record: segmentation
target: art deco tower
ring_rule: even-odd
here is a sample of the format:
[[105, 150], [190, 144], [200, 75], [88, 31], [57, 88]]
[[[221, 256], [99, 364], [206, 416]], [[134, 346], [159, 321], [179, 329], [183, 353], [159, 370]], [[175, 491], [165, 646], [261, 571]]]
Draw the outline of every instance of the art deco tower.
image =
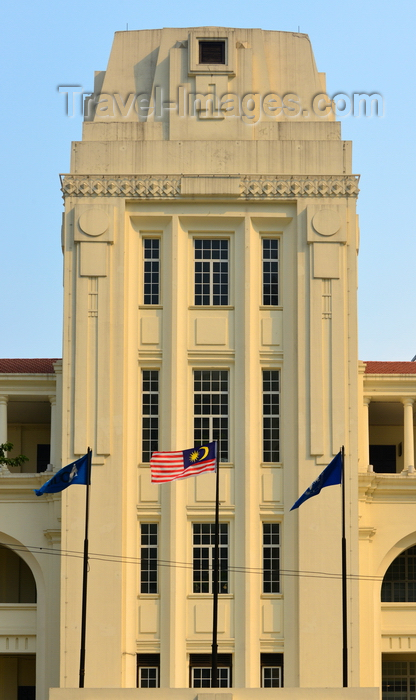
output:
[[[317, 71], [308, 36], [294, 33], [212, 27], [117, 32], [106, 72], [96, 73], [95, 98], [88, 102], [82, 141], [72, 144], [71, 173], [63, 177], [65, 289], [63, 371], [63, 464], [93, 448], [91, 503], [86, 687], [136, 687], [160, 683], [160, 687], [185, 688], [205, 681], [211, 648], [212, 588], [210, 564], [214, 510], [214, 476], [208, 475], [156, 487], [150, 483], [150, 451], [182, 449], [218, 438], [221, 458], [220, 500], [222, 576], [219, 615], [219, 647], [222, 681], [235, 687], [284, 686], [331, 687], [341, 686], [340, 488], [332, 487], [291, 514], [290, 506], [345, 444], [348, 494], [357, 494], [357, 349], [356, 306], [357, 269], [356, 176], [352, 175], [351, 144], [342, 140], [325, 94], [324, 76]], [[79, 559], [64, 558], [61, 587], [61, 687], [77, 686], [81, 571]], [[73, 551], [82, 550], [84, 490], [72, 488], [62, 494], [62, 548]], [[358, 685], [357, 599], [354, 582], [349, 586], [350, 685]], [[355, 504], [347, 511], [348, 571], [357, 571], [357, 516]]]

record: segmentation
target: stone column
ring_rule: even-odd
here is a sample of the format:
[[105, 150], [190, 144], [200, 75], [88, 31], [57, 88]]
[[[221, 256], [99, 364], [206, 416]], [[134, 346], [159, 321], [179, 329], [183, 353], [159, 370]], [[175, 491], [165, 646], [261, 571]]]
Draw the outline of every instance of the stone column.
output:
[[370, 463], [369, 447], [370, 443], [369, 432], [369, 406], [372, 399], [368, 397], [364, 397], [364, 446], [363, 444], [364, 452], [364, 465], [368, 471], [373, 471], [373, 467]]
[[414, 444], [413, 421], [413, 408], [414, 398], [407, 398], [402, 400], [404, 407], [404, 469], [407, 469], [409, 473], [414, 472]]
[[[56, 419], [56, 395], [52, 395], [48, 397], [51, 405], [51, 416], [50, 439], [50, 465], [52, 465], [52, 469], [55, 465], [56, 443], [56, 430], [57, 426]], [[51, 468], [48, 464], [48, 470]]]
[[0, 444], [3, 444], [7, 442], [7, 413], [8, 395], [0, 395]]

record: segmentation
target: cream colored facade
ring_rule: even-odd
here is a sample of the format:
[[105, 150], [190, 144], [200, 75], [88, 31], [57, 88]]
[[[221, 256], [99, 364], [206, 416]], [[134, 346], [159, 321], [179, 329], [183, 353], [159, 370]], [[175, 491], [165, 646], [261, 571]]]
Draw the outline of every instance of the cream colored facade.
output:
[[[406, 591], [397, 591], [391, 600], [380, 601], [381, 583], [390, 565], [407, 551], [414, 546], [416, 541], [414, 520], [415, 494], [414, 404], [416, 399], [416, 362], [370, 362], [359, 367], [362, 400], [360, 408], [362, 429], [361, 434], [359, 469], [360, 603], [361, 649], [367, 650], [361, 668], [361, 683], [365, 686], [381, 675], [381, 661], [414, 663], [416, 659], [415, 614], [414, 596]], [[369, 449], [370, 445], [394, 446], [395, 460], [391, 466], [393, 473], [379, 473], [374, 471], [374, 465], [369, 465]], [[396, 572], [397, 585], [404, 588], [413, 577], [411, 571]]]
[[[306, 695], [295, 689], [334, 689], [332, 697], [351, 692], [342, 690], [341, 561], [341, 489], [332, 486], [291, 513], [291, 505], [345, 444], [347, 482], [349, 685], [356, 697], [376, 697], [380, 686], [382, 653], [414, 653], [411, 628], [415, 604], [380, 604], [380, 581], [393, 558], [416, 541], [410, 521], [414, 475], [413, 411], [416, 383], [413, 376], [372, 374], [357, 369], [357, 176], [352, 173], [350, 143], [341, 140], [340, 125], [323, 114], [325, 77], [317, 71], [307, 35], [212, 27], [116, 33], [107, 71], [96, 73], [96, 99], [88, 101], [82, 142], [72, 144], [71, 172], [62, 177], [65, 208], [62, 236], [64, 259], [64, 338], [61, 382], [58, 373], [52, 415], [53, 471], [93, 448], [91, 497], [86, 687], [109, 689], [103, 698], [137, 685], [137, 662], [159, 670], [160, 691], [145, 691], [166, 698], [170, 689], [185, 689], [211, 651], [212, 595], [193, 574], [192, 561], [197, 559], [197, 526], [214, 523], [214, 475], [206, 475], [159, 486], [151, 484], [147, 445], [147, 398], [158, 396], [158, 449], [184, 449], [198, 442], [199, 401], [212, 407], [222, 400], [222, 460], [220, 468], [220, 519], [228, 531], [228, 585], [219, 602], [219, 652], [227, 662], [236, 698], [268, 697], [262, 668], [283, 668], [284, 687], [296, 698]], [[38, 699], [46, 699], [45, 688], [56, 685], [52, 699], [78, 697], [78, 680], [82, 565], [80, 559], [67, 554], [83, 551], [85, 488], [69, 488], [60, 495], [36, 498], [29, 489], [46, 477], [25, 477], [25, 496], [36, 516], [32, 542], [42, 543], [50, 530], [61, 534], [60, 592], [56, 568], [48, 572], [60, 610], [47, 630], [38, 622], [37, 638], [54, 647], [54, 662], [38, 657]], [[372, 404], [404, 401], [403, 472], [388, 476], [369, 470], [369, 444], [385, 444]], [[158, 584], [147, 585], [140, 567], [144, 535], [157, 524]], [[280, 536], [280, 583], [265, 584], [263, 545], [269, 527]], [[267, 405], [279, 394], [279, 407], [272, 410], [273, 425], [280, 421], [279, 447], [267, 444]], [[6, 489], [20, 475], [1, 474], [0, 495], [17, 514], [22, 512]], [[271, 297], [267, 275], [278, 251], [279, 281]], [[201, 440], [216, 438], [216, 408], [203, 414], [210, 429]], [[14, 540], [28, 546], [27, 511]], [[396, 413], [388, 439], [397, 446], [401, 428]], [[215, 254], [222, 249], [221, 289], [217, 289]], [[10, 403], [0, 401], [4, 424]], [[150, 271], [157, 289], [148, 287]], [[206, 278], [196, 279], [202, 264]]]
[[[42, 470], [58, 470], [61, 466], [61, 390], [62, 360], [0, 360], [0, 444], [9, 441], [14, 443], [13, 455], [22, 453], [30, 459], [20, 468], [0, 468], [0, 612], [0, 697], [5, 700], [17, 700], [18, 688], [31, 688], [36, 684], [38, 698], [48, 698], [48, 688], [59, 683], [59, 589], [61, 521], [61, 505], [59, 496], [49, 496], [38, 500], [33, 491], [46, 480]], [[45, 448], [49, 464], [45, 463]]]

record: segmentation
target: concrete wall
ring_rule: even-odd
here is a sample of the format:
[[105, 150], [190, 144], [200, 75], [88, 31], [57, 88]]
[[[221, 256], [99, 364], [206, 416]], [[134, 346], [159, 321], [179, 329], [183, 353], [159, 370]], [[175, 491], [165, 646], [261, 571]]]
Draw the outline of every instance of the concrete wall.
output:
[[377, 688], [326, 688], [312, 689], [308, 688], [262, 689], [234, 689], [230, 690], [204, 689], [199, 691], [195, 689], [147, 689], [143, 690], [129, 689], [63, 689], [51, 688], [48, 700], [138, 700], [142, 698], [150, 700], [274, 700], [277, 696], [282, 700], [379, 700], [379, 692]]

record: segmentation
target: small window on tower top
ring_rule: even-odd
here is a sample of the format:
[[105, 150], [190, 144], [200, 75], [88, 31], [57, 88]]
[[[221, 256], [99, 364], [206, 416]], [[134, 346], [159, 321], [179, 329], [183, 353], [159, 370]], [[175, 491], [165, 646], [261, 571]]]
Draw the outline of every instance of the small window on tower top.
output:
[[199, 64], [225, 64], [225, 41], [224, 40], [220, 41], [199, 41]]

